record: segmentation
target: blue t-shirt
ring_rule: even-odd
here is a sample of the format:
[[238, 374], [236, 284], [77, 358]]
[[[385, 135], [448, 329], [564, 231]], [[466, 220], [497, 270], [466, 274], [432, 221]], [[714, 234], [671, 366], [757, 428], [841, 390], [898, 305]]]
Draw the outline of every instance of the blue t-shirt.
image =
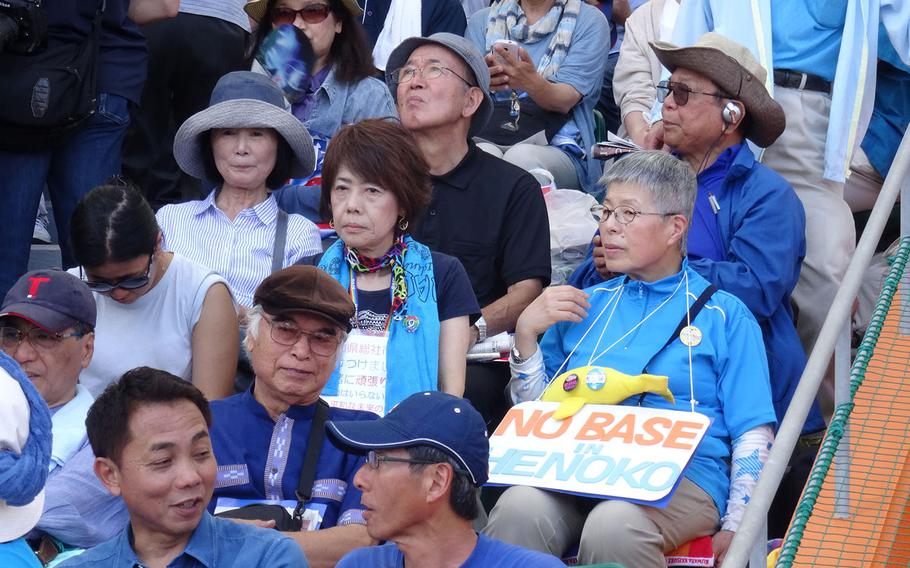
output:
[[[472, 553], [462, 565], [462, 568], [565, 568], [564, 564], [556, 557], [539, 552], [529, 550], [493, 539], [481, 534]], [[404, 568], [404, 555], [395, 543], [389, 542], [384, 545], [357, 549], [349, 553], [337, 564], [337, 568]]]
[[[254, 384], [248, 391], [211, 403], [212, 418], [211, 439], [218, 466], [215, 491], [208, 510], [213, 511], [220, 497], [255, 500], [294, 500], [316, 405], [292, 406], [274, 421], [253, 395]], [[318, 510], [321, 516], [321, 528], [350, 524], [363, 524], [361, 492], [353, 486], [353, 477], [364, 461], [364, 457], [340, 449], [327, 435], [323, 440], [315, 477], [312, 496], [306, 507]], [[328, 420], [374, 420], [377, 416], [368, 412], [330, 408]]]
[[[272, 529], [266, 529], [214, 517], [205, 512], [182, 553], [168, 564], [168, 568], [200, 568], [209, 567], [230, 568], [305, 568], [309, 566], [298, 544], [291, 539]], [[132, 536], [130, 528], [126, 528], [116, 537], [60, 564], [61, 568], [95, 567], [112, 568], [131, 568], [141, 565], [131, 544]], [[0, 563], [4, 567], [9, 565]]]
[[[465, 269], [457, 258], [439, 252], [431, 252], [436, 293], [437, 308], [440, 322], [454, 318], [467, 315], [473, 320], [480, 316], [480, 310]], [[358, 303], [357, 328], [383, 331], [391, 307], [391, 298], [389, 290], [367, 291], [358, 290], [357, 295]]]

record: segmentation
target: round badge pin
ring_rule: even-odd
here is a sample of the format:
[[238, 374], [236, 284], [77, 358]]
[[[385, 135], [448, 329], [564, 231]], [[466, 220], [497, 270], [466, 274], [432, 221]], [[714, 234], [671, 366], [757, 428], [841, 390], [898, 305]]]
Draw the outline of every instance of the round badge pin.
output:
[[601, 389], [605, 386], [606, 375], [601, 369], [595, 368], [588, 371], [586, 378], [586, 383], [589, 388], [596, 391]]
[[680, 332], [679, 337], [681, 342], [689, 347], [693, 347], [699, 345], [702, 339], [702, 333], [699, 328], [690, 325], [683, 328]]
[[563, 389], [567, 392], [571, 391], [575, 389], [578, 383], [578, 375], [573, 373], [566, 378], [563, 384]]
[[407, 333], [414, 333], [417, 329], [419, 325], [419, 317], [412, 315], [404, 317], [404, 323]]

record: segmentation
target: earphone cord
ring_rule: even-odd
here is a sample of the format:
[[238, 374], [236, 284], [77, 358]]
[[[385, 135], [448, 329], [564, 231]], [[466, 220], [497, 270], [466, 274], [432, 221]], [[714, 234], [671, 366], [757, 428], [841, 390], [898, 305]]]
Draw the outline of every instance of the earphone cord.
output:
[[723, 136], [726, 132], [726, 127], [718, 137], [714, 140], [709, 148], [705, 154], [701, 162], [697, 171], [695, 172], [697, 176], [702, 172], [706, 165], [706, 163], [713, 150]]

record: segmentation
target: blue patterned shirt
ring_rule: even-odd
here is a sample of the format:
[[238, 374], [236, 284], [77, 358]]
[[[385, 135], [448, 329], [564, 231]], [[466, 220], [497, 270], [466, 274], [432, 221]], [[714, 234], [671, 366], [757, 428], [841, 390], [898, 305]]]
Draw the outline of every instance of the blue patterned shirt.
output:
[[[252, 388], [245, 392], [211, 403], [213, 424], [210, 432], [218, 467], [215, 492], [209, 509], [213, 511], [220, 497], [254, 500], [294, 500], [304, 458], [315, 406], [293, 406], [273, 421], [265, 408], [254, 398]], [[321, 528], [354, 524], [366, 524], [362, 517], [361, 492], [353, 486], [353, 477], [364, 462], [365, 457], [342, 450], [326, 436], [319, 456], [310, 505], [320, 507]], [[378, 418], [373, 413], [331, 407], [328, 420], [369, 420]]]

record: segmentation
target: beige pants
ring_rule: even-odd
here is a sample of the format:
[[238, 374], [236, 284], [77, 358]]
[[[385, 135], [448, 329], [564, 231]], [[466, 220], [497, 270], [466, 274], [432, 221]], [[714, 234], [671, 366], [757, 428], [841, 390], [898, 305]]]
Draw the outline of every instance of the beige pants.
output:
[[764, 152], [762, 162], [781, 175], [793, 186], [804, 207], [806, 219], [806, 240], [807, 250], [793, 298], [799, 309], [797, 327], [803, 344], [808, 354], [814, 344], [855, 248], [855, 229], [850, 208], [844, 199], [844, 184], [822, 178], [831, 98], [823, 93], [779, 87], [775, 88], [775, 100], [782, 106], [787, 119], [786, 129], [777, 141]]
[[575, 543], [579, 542], [579, 564], [616, 562], [631, 568], [667, 568], [663, 554], [696, 537], [715, 534], [719, 524], [718, 512], [710, 496], [688, 479], [683, 479], [667, 507], [657, 508], [615, 500], [600, 501], [523, 486], [510, 487], [501, 497], [492, 511], [484, 533], [493, 538], [560, 557]]

